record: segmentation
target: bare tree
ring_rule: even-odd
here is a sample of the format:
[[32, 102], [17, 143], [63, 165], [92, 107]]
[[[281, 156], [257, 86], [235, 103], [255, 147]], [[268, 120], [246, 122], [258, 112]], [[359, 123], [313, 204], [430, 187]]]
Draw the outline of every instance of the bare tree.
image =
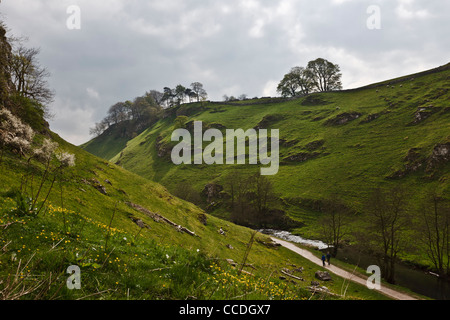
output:
[[255, 174], [250, 175], [239, 170], [234, 170], [227, 175], [224, 181], [224, 185], [225, 189], [229, 195], [229, 203], [231, 214], [231, 219], [235, 222], [244, 225], [249, 225], [266, 227], [268, 223], [276, 222], [274, 221], [279, 218], [270, 210], [276, 207], [277, 198], [270, 180], [266, 176], [261, 176], [259, 172]]
[[109, 126], [104, 122], [106, 121], [101, 121], [100, 123], [96, 123], [93, 128], [90, 128], [90, 135], [97, 137], [101, 135]]
[[16, 92], [21, 95], [34, 100], [43, 105], [51, 103], [54, 97], [54, 92], [49, 87], [47, 80], [50, 74], [46, 68], [40, 66], [37, 57], [40, 51], [38, 48], [27, 48], [20, 44], [14, 49], [9, 68], [9, 71], [11, 75], [11, 79], [15, 87]]
[[427, 254], [436, 269], [441, 276], [450, 275], [450, 256], [449, 252], [450, 248], [449, 242], [450, 226], [450, 206], [449, 202], [439, 196], [435, 193], [430, 193], [427, 197], [425, 201], [421, 206], [419, 210], [419, 221], [418, 226], [420, 237], [426, 249]]
[[348, 234], [350, 221], [351, 217], [351, 210], [335, 196], [323, 202], [322, 211], [323, 215], [319, 222], [322, 228], [322, 233], [325, 238], [326, 243], [332, 246], [332, 254], [334, 258], [337, 254], [338, 250], [343, 238]]
[[380, 189], [376, 189], [366, 203], [366, 207], [368, 227], [366, 231], [368, 232], [366, 246], [371, 248], [381, 259], [381, 263], [384, 277], [389, 283], [395, 283], [395, 265], [399, 251], [404, 248], [407, 242], [404, 236], [404, 232], [409, 221], [407, 206], [406, 202], [407, 198], [406, 192], [398, 187], [388, 191], [384, 191]]

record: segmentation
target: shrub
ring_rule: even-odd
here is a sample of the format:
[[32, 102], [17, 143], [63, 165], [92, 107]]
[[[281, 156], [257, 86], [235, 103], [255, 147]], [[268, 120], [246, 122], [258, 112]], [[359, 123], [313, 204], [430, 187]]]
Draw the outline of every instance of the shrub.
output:
[[34, 132], [32, 128], [26, 124], [22, 123], [22, 122], [19, 118], [15, 116], [8, 110], [4, 108], [0, 108], [0, 147], [3, 149], [8, 148], [15, 152], [20, 153], [18, 154], [23, 155], [31, 149], [31, 144], [34, 137]]

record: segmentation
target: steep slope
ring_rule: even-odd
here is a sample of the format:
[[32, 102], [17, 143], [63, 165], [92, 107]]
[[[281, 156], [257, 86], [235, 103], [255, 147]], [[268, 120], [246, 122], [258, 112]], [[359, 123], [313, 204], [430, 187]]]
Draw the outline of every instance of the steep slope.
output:
[[[127, 143], [127, 147], [111, 159], [121, 166], [142, 176], [160, 182], [173, 192], [180, 183], [188, 181], [200, 195], [208, 183], [223, 184], [225, 175], [237, 167], [232, 165], [187, 165], [175, 166], [170, 159], [170, 152], [175, 143], [170, 141], [177, 116], [187, 116], [186, 127], [192, 126], [194, 120], [203, 121], [204, 126], [225, 129], [271, 128], [280, 130], [280, 154], [281, 166], [278, 173], [270, 178], [276, 190], [288, 205], [286, 209], [292, 216], [302, 220], [310, 218], [316, 202], [336, 194], [358, 210], [372, 188], [377, 187], [389, 188], [395, 185], [403, 185], [413, 193], [413, 199], [417, 200], [428, 190], [436, 189], [438, 193], [449, 194], [449, 176], [450, 110], [448, 106], [450, 83], [449, 64], [438, 69], [377, 84], [356, 90], [313, 94], [303, 98], [280, 102], [275, 99], [252, 100], [235, 103], [214, 103], [190, 104], [167, 110], [167, 117]], [[257, 168], [248, 165], [238, 167], [242, 171], [256, 172]]]
[[[0, 298], [5, 299], [125, 299], [229, 299], [238, 295], [252, 299], [298, 299], [310, 297], [308, 286], [318, 268], [285, 249], [274, 246], [268, 237], [257, 233], [249, 248], [252, 231], [209, 215], [192, 204], [172, 196], [165, 188], [90, 154], [52, 134], [52, 139], [60, 144], [58, 150], [75, 154], [75, 166], [64, 170], [50, 169], [46, 177], [46, 165], [4, 150], [0, 164], [0, 242], [2, 249], [0, 257]], [[294, 265], [303, 267], [302, 277], [306, 280], [303, 284], [286, 282], [279, 279], [281, 268]], [[79, 267], [81, 274], [81, 290], [72, 290], [66, 287], [67, 269], [71, 266]], [[383, 296], [352, 283], [346, 296], [383, 300]], [[343, 280], [336, 277], [329, 287], [333, 292], [338, 292]], [[45, 137], [37, 136], [34, 142], [38, 148]], [[239, 274], [240, 264], [247, 255], [244, 271]], [[41, 193], [36, 204], [31, 205], [39, 189]], [[267, 281], [271, 282], [270, 288], [265, 285]], [[218, 232], [222, 227], [224, 235]]]
[[[410, 215], [408, 230], [401, 234], [406, 244], [398, 254], [398, 258], [411, 264], [433, 269], [433, 264], [419, 230], [423, 208], [431, 206], [424, 199], [432, 192], [449, 201], [450, 191], [450, 92], [450, 64], [436, 69], [375, 84], [358, 89], [338, 92], [318, 93], [297, 99], [288, 100], [276, 98], [255, 99], [230, 103], [210, 102], [187, 104], [166, 111], [166, 117], [127, 143], [127, 147], [110, 160], [120, 166], [164, 185], [173, 193], [200, 206], [212, 215], [257, 228], [273, 228], [288, 229], [301, 236], [325, 241], [322, 220], [328, 200], [339, 199], [356, 214], [346, 226], [351, 232], [347, 232], [345, 243], [364, 245], [353, 232], [367, 230], [367, 205], [376, 187], [388, 192], [398, 187], [405, 189], [407, 210]], [[249, 212], [256, 212], [258, 188], [251, 189], [241, 210], [240, 203], [236, 204], [237, 188], [245, 187], [247, 177], [259, 172], [259, 165], [174, 165], [171, 160], [171, 150], [177, 143], [171, 141], [172, 132], [179, 126], [193, 132], [194, 121], [203, 121], [203, 128], [217, 128], [225, 135], [225, 129], [280, 129], [280, 169], [276, 175], [267, 176], [278, 199], [268, 211], [247, 218]]]

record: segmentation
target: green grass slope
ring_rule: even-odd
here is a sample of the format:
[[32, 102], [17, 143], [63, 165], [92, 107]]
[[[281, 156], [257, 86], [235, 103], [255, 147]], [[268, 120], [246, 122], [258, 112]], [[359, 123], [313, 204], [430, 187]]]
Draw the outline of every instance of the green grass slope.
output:
[[[232, 224], [205, 213], [194, 205], [172, 196], [164, 187], [90, 154], [53, 135], [53, 139], [59, 143], [59, 149], [76, 155], [76, 165], [62, 171], [52, 171], [44, 180], [44, 166], [33, 160], [29, 161], [5, 150], [0, 166], [0, 299], [233, 299], [304, 299], [312, 297], [307, 288], [313, 278], [315, 271], [321, 269], [289, 251], [279, 247], [273, 247], [266, 236], [258, 234], [249, 247], [252, 230]], [[361, 286], [350, 284], [344, 297], [352, 299], [383, 299], [386, 298]], [[81, 289], [70, 290], [66, 284], [68, 277], [67, 268], [71, 266], [79, 266], [81, 273]], [[303, 273], [298, 273], [305, 281], [292, 281], [280, 280], [281, 268], [292, 268], [304, 267]], [[341, 295], [348, 284], [334, 276], [333, 281], [326, 284], [332, 292]], [[44, 181], [37, 205], [33, 208], [27, 198], [37, 195], [41, 181]], [[37, 214], [36, 209], [46, 197], [47, 190], [51, 190], [42, 210]], [[330, 295], [315, 295], [314, 298], [338, 299], [343, 297]], [[238, 264], [235, 268], [225, 260], [230, 258]], [[239, 273], [240, 265], [245, 260], [244, 273]], [[217, 232], [221, 227], [226, 231], [225, 236]]]
[[124, 133], [120, 125], [114, 125], [107, 130], [100, 136], [87, 142], [80, 146], [80, 147], [89, 152], [101, 158], [105, 159], [109, 159], [113, 157], [123, 149], [125, 148], [127, 143], [130, 139], [127, 134]]
[[[317, 219], [321, 215], [317, 210], [317, 203], [334, 195], [362, 214], [365, 202], [374, 188], [392, 189], [396, 185], [408, 190], [411, 207], [419, 205], [427, 193], [433, 191], [447, 198], [450, 193], [450, 157], [448, 153], [450, 142], [450, 64], [436, 69], [371, 85], [358, 89], [315, 94], [291, 100], [273, 98], [248, 100], [231, 103], [208, 102], [187, 104], [167, 110], [167, 116], [135, 138], [127, 142], [127, 146], [109, 160], [141, 176], [159, 182], [174, 193], [180, 185], [190, 184], [199, 195], [208, 183], [224, 185], [226, 175], [236, 169], [249, 174], [260, 171], [258, 165], [174, 165], [170, 159], [170, 152], [175, 143], [170, 141], [171, 135], [177, 125], [176, 120], [178, 116], [186, 116], [186, 128], [190, 127], [195, 120], [203, 121], [205, 127], [218, 128], [225, 133], [225, 129], [271, 128], [280, 130], [280, 155], [281, 165], [278, 174], [268, 177], [273, 184], [275, 191], [283, 201], [283, 209], [290, 217], [303, 223], [306, 226], [296, 231], [307, 237], [319, 237]], [[217, 205], [211, 214], [224, 218], [230, 217], [227, 208]], [[428, 264], [421, 253], [408, 256], [409, 260]]]
[[[400, 184], [410, 189], [415, 196], [423, 195], [426, 190], [437, 189], [439, 193], [449, 194], [449, 161], [426, 167], [436, 145], [450, 143], [450, 110], [448, 104], [450, 96], [450, 73], [448, 66], [433, 72], [400, 78], [356, 90], [315, 94], [295, 100], [279, 102], [275, 99], [262, 101], [252, 100], [231, 104], [211, 103], [183, 105], [169, 111], [169, 116], [159, 122], [128, 143], [127, 147], [110, 160], [142, 176], [161, 183], [172, 191], [180, 182], [188, 181], [200, 192], [208, 182], [221, 182], [222, 177], [237, 166], [175, 165], [170, 161], [170, 149], [176, 144], [169, 141], [174, 128], [176, 115], [188, 115], [188, 121], [199, 120], [212, 127], [236, 129], [241, 128], [245, 130], [262, 125], [267, 128], [279, 129], [281, 142], [280, 158], [282, 163], [278, 174], [270, 178], [277, 192], [287, 199], [321, 199], [337, 194], [359, 210], [368, 193], [374, 186], [389, 187]], [[407, 169], [411, 164], [405, 159], [412, 149], [423, 162], [417, 170]], [[257, 167], [247, 165], [239, 168], [256, 173]], [[301, 207], [293, 210], [301, 212]]]

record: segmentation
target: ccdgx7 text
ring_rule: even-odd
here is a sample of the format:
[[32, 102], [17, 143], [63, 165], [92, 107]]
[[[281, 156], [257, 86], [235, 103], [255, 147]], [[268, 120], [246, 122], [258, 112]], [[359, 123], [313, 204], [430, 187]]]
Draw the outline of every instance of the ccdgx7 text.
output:
[[[270, 305], [225, 305], [222, 310], [218, 309], [215, 310], [217, 312], [222, 311], [226, 315], [267, 315], [270, 309]], [[181, 307], [179, 311], [179, 315], [205, 315], [208, 319], [214, 312], [214, 307], [197, 307], [186, 305], [186, 307]]]

